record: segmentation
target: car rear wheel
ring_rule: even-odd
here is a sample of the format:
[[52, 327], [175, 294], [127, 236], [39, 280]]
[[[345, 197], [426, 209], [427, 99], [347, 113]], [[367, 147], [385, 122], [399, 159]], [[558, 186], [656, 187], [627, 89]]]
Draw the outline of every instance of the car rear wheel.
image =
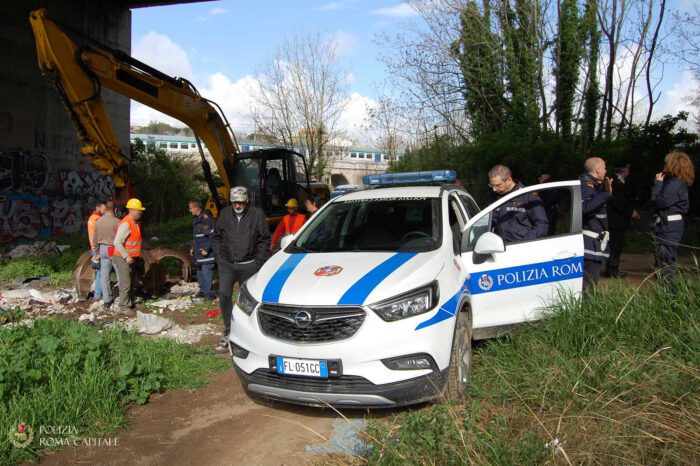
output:
[[455, 332], [452, 344], [452, 350], [446, 392], [446, 398], [453, 400], [460, 400], [464, 395], [469, 378], [472, 364], [472, 324], [471, 313], [468, 308], [458, 313], [457, 318]]

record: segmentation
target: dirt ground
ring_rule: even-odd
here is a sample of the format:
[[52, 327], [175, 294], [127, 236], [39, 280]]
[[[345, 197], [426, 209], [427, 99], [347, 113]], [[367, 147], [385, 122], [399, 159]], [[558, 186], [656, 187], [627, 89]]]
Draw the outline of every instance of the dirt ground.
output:
[[338, 415], [330, 410], [290, 407], [283, 405], [267, 405], [252, 399], [245, 393], [232, 369], [215, 374], [213, 383], [201, 389], [174, 391], [152, 397], [147, 405], [133, 407], [128, 414], [131, 426], [126, 430], [108, 437], [117, 436], [117, 446], [73, 447], [50, 453], [40, 459], [40, 464], [54, 465], [75, 464], [144, 465], [159, 464], [188, 465], [280, 465], [317, 463], [319, 458], [306, 455], [305, 450], [306, 445], [325, 442], [330, 436], [333, 422]]
[[[133, 407], [129, 412], [130, 428], [116, 434], [118, 447], [73, 447], [49, 453], [41, 459], [40, 464], [176, 464], [192, 464], [221, 465], [225, 464], [270, 465], [324, 463], [331, 458], [308, 456], [305, 452], [306, 445], [325, 442], [331, 435], [332, 425], [338, 414], [330, 410], [291, 407], [283, 404], [265, 404], [246, 395], [232, 369], [214, 375], [213, 383], [201, 389], [176, 391], [154, 396], [146, 405]], [[653, 257], [641, 254], [624, 254], [620, 269], [629, 273], [624, 282], [637, 285], [652, 271]], [[218, 338], [212, 336], [201, 344], [214, 344]], [[184, 320], [184, 316], [173, 313], [167, 317]], [[682, 258], [681, 263], [692, 264], [691, 258]], [[380, 418], [389, 412], [372, 413]], [[613, 279], [602, 279], [602, 284], [611, 283]], [[362, 418], [363, 412], [349, 413]], [[200, 316], [196, 316], [196, 322], [204, 319]]]

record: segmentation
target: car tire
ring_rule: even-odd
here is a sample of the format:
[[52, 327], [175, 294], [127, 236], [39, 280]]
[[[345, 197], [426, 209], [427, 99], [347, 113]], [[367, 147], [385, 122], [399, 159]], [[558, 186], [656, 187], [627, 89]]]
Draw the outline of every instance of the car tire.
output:
[[469, 379], [472, 363], [472, 321], [470, 309], [468, 307], [457, 314], [454, 335], [453, 339], [448, 377], [445, 392], [446, 399], [457, 401], [463, 398]]

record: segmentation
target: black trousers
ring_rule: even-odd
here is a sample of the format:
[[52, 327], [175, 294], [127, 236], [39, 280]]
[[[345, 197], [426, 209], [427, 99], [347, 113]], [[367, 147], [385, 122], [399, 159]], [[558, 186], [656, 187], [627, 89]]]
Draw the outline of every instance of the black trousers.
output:
[[233, 305], [232, 296], [234, 287], [237, 282], [241, 286], [245, 281], [256, 273], [259, 269], [255, 262], [251, 262], [246, 264], [235, 264], [217, 257], [217, 262], [219, 273], [219, 295], [221, 311], [225, 327], [225, 334], [230, 333]]
[[600, 270], [601, 262], [596, 261], [588, 259], [584, 259], [583, 289], [584, 293], [588, 290], [590, 290], [596, 286], [598, 282], [600, 275]]
[[623, 250], [626, 231], [626, 229], [610, 229], [610, 236], [609, 244], [610, 250], [610, 255], [607, 262], [607, 273], [616, 273], [619, 269], [620, 257]]

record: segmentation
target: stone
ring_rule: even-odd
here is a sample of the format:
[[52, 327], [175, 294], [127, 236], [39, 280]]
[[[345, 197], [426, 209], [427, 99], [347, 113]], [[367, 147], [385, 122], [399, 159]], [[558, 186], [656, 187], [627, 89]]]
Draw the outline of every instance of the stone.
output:
[[174, 326], [175, 324], [172, 320], [152, 314], [148, 314], [137, 311], [136, 325], [139, 333], [151, 335], [155, 335]]

